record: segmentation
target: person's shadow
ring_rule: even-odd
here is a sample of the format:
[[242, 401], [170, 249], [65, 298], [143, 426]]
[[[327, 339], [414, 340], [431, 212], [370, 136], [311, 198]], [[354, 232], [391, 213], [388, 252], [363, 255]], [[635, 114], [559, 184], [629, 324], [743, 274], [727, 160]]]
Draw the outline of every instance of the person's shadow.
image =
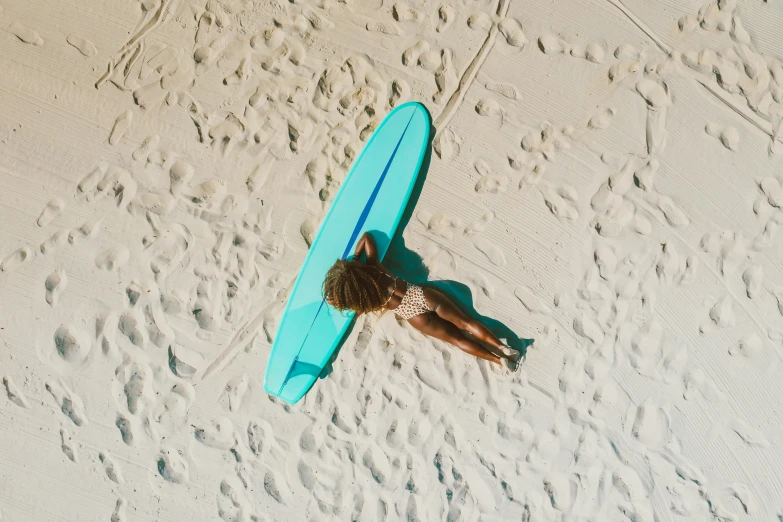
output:
[[[444, 280], [428, 281], [429, 272], [420, 255], [406, 247], [403, 232], [412, 217], [426, 180], [433, 152], [432, 141], [435, 135], [435, 128], [431, 126], [429, 141], [419, 174], [408, 203], [395, 234], [390, 241], [387, 235], [375, 231], [371, 232], [379, 248], [388, 243], [388, 249], [383, 259], [383, 264], [401, 278], [415, 284], [426, 284], [436, 288], [451, 298], [468, 316], [481, 322], [500, 339], [505, 339], [509, 346], [519, 351], [523, 360], [529, 347], [535, 340], [520, 337], [510, 328], [501, 321], [481, 315], [474, 309], [471, 289], [464, 284], [456, 281]], [[353, 321], [332, 356], [320, 374], [320, 378], [325, 378], [332, 370], [332, 363], [336, 360], [345, 341], [350, 335], [354, 325]]]

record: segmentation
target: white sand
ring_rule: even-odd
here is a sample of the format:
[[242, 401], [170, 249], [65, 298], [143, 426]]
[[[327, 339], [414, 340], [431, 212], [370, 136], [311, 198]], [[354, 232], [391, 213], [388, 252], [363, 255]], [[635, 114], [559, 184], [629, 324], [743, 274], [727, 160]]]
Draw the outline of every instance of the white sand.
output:
[[[775, 141], [783, 114], [783, 11], [776, 1], [660, 2], [624, 0], [385, 2], [381, 0], [108, 0], [1, 0], [0, 37], [0, 521], [15, 521], [386, 520], [783, 521], [783, 366], [783, 243], [776, 233], [783, 222], [783, 143]], [[390, 315], [359, 320], [326, 377], [294, 408], [272, 399], [261, 389], [266, 360], [286, 296], [324, 211], [364, 141], [393, 104], [418, 99], [432, 111], [437, 133], [431, 167], [392, 266], [467, 285], [477, 312], [534, 341], [521, 372], [508, 379], [489, 371], [487, 365], [416, 332]]]

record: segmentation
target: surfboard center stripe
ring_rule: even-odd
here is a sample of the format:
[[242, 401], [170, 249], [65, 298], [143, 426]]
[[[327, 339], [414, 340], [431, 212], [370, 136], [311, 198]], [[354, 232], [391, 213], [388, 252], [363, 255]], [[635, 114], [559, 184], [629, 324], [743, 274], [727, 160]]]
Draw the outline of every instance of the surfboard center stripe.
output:
[[[341, 259], [346, 259], [350, 251], [351, 247], [357, 238], [368, 216], [374, 202], [386, 177], [389, 169], [396, 155], [416, 111], [414, 111], [406, 125], [380, 177], [363, 210], [358, 219]], [[281, 394], [284, 387], [287, 383], [296, 364], [303, 348], [308, 338], [313, 326], [321, 311], [325, 303], [325, 296], [321, 302], [307, 333], [287, 373], [285, 378], [278, 391], [277, 396]]]

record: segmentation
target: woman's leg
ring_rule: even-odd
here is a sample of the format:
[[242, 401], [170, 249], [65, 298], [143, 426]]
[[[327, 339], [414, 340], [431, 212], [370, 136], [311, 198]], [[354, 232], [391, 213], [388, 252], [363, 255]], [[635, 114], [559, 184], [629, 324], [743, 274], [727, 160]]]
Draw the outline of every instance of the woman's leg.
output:
[[447, 342], [457, 347], [463, 351], [478, 358], [486, 360], [496, 364], [501, 365], [502, 363], [501, 359], [484, 348], [484, 347], [463, 335], [459, 328], [452, 323], [440, 317], [434, 313], [426, 313], [411, 318], [408, 320], [410, 324], [420, 331], [425, 334]]
[[449, 298], [438, 290], [429, 287], [424, 290], [428, 304], [435, 312], [441, 318], [453, 324], [461, 330], [467, 331], [480, 340], [500, 350], [507, 355], [507, 351], [508, 347], [503, 343], [484, 325], [478, 321], [469, 317]]

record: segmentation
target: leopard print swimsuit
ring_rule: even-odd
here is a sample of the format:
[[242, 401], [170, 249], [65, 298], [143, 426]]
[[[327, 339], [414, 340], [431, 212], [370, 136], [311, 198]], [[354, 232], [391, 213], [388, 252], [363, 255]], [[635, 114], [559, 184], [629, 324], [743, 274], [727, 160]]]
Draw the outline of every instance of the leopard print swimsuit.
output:
[[407, 320], [415, 316], [423, 314], [434, 310], [429, 307], [425, 298], [422, 287], [408, 283], [408, 287], [399, 305], [392, 311], [401, 318]]

